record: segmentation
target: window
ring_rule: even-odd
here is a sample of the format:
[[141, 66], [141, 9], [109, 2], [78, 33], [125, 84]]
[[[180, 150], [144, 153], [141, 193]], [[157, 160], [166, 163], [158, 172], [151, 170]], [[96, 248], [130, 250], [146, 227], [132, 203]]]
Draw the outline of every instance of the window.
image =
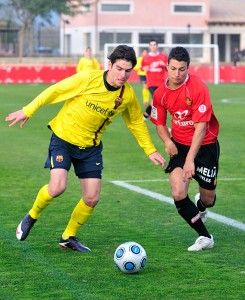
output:
[[190, 33], [192, 34], [173, 34], [172, 39], [173, 43], [176, 44], [189, 44], [187, 43], [196, 44], [202, 44], [203, 42], [203, 35], [201, 34], [194, 34]]
[[173, 4], [172, 9], [173, 13], [180, 13], [184, 14], [188, 13], [195, 14], [203, 14], [204, 12], [204, 6], [201, 4]]
[[164, 34], [154, 33], [140, 33], [139, 36], [139, 43], [144, 44], [144, 43], [149, 44], [149, 41], [153, 39], [157, 41], [159, 43], [157, 44], [164, 43], [165, 41], [165, 36]]
[[[191, 34], [173, 34], [172, 37], [172, 42], [173, 44], [177, 44], [181, 46], [183, 44], [203, 44], [203, 35], [201, 34], [193, 34], [189, 33]], [[191, 54], [193, 59], [194, 58], [201, 57], [202, 55], [202, 49], [200, 48], [192, 48]], [[188, 51], [188, 48], [187, 49]]]
[[109, 43], [126, 44], [130, 44], [132, 41], [132, 35], [131, 33], [127, 33], [119, 32], [121, 33], [115, 32], [101, 32], [100, 35], [100, 50], [104, 51], [104, 44]]
[[100, 10], [100, 11], [105, 13], [112, 12], [122, 13], [126, 13], [131, 11], [131, 5], [126, 3], [119, 4], [105, 3], [101, 3]]

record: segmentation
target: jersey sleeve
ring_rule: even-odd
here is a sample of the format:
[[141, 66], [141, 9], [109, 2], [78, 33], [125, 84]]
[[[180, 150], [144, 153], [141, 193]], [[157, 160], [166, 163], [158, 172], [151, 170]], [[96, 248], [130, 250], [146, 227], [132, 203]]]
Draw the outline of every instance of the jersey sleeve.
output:
[[65, 79], [49, 87], [40, 94], [31, 102], [27, 105], [28, 106], [23, 107], [23, 111], [28, 117], [32, 117], [35, 112], [41, 107], [48, 104], [54, 104], [60, 102], [65, 101], [74, 97], [81, 91], [83, 84], [81, 83], [86, 82], [86, 78], [85, 74], [82, 74], [83, 72], [76, 74]]
[[139, 144], [143, 149], [145, 153], [147, 156], [157, 151], [152, 141], [147, 127], [143, 119], [143, 113], [140, 106], [138, 101], [133, 91], [131, 91], [132, 95], [132, 99], [127, 108], [123, 111], [122, 116], [126, 125], [135, 137]]
[[200, 81], [195, 83], [195, 98], [193, 102], [192, 113], [192, 119], [194, 123], [203, 122], [209, 122], [211, 118], [211, 116], [213, 112], [209, 91], [207, 87], [204, 83]]

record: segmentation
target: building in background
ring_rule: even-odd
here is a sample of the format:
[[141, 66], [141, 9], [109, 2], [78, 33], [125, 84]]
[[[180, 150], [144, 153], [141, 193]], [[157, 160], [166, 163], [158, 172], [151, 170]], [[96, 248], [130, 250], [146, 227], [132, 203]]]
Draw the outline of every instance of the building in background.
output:
[[15, 23], [9, 19], [7, 20], [0, 20], [0, 55], [3, 56], [10, 56], [17, 52], [18, 44], [18, 38], [19, 26]]
[[102, 58], [105, 43], [132, 44], [148, 43], [150, 38], [155, 38], [158, 42], [164, 44], [204, 44], [217, 43], [220, 50], [220, 61], [225, 62], [231, 62], [233, 53], [235, 48], [245, 49], [245, 0], [204, 0], [200, 1], [196, 0], [153, 0], [149, 1], [135, 0], [120, 0], [116, 1], [108, 0], [88, 0], [84, 2], [88, 4], [84, 9], [83, 14], [75, 17], [62, 16], [60, 20], [60, 45], [61, 53], [65, 56], [76, 56], [83, 52], [87, 46], [91, 47], [99, 58]]

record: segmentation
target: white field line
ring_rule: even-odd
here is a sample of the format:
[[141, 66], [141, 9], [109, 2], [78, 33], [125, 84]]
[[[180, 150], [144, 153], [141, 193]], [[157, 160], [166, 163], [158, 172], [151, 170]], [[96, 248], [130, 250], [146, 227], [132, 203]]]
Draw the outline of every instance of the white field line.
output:
[[[168, 179], [149, 179], [145, 180], [125, 180], [122, 182], [167, 182], [170, 180]], [[219, 181], [245, 181], [245, 178], [218, 178]]]
[[[152, 191], [135, 186], [124, 181], [112, 181], [110, 182], [118, 186], [123, 187], [129, 190], [145, 195], [157, 200], [168, 203], [174, 205], [174, 202], [172, 198], [163, 195]], [[245, 224], [221, 215], [217, 214], [218, 213], [213, 213], [209, 211], [208, 213], [208, 217], [221, 223], [223, 223], [232, 227], [245, 231]]]
[[244, 98], [240, 97], [236, 97], [238, 98], [221, 99], [221, 102], [225, 104], [244, 104]]

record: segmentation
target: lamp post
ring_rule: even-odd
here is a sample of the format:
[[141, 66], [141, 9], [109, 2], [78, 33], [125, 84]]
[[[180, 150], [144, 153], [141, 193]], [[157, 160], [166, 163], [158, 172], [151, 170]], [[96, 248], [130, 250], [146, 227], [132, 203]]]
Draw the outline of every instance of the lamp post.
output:
[[41, 23], [38, 23], [38, 51], [40, 49], [41, 45], [41, 27], [44, 27], [44, 23], [43, 22], [39, 22]]
[[7, 20], [6, 25], [6, 43], [5, 48], [7, 49], [5, 49], [8, 54], [9, 51], [9, 39], [10, 35], [9, 32], [10, 34], [10, 29], [11, 21], [9, 20]]
[[188, 35], [188, 42], [190, 45], [191, 41], [191, 24], [188, 23], [187, 25]]
[[99, 0], [96, 0], [94, 4], [95, 6], [95, 53], [98, 53], [99, 51], [99, 43], [98, 28], [98, 4]]
[[67, 55], [66, 54], [66, 31], [65, 33], [66, 23], [67, 25], [71, 23], [67, 20], [63, 19], [63, 56]]

